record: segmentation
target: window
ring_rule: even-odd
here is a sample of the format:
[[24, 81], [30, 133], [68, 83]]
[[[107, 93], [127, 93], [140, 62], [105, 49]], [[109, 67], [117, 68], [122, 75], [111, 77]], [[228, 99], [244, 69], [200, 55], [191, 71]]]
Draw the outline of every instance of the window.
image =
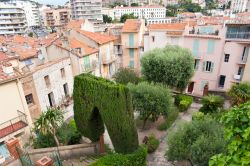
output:
[[214, 67], [214, 63], [210, 61], [204, 61], [203, 64], [203, 71], [210, 72], [212, 72]]
[[29, 106], [30, 105], [34, 104], [33, 97], [33, 95], [31, 94], [29, 94], [25, 96], [26, 102]]
[[134, 49], [132, 48], [129, 49], [129, 54], [130, 58], [134, 58]]
[[196, 39], [193, 41], [193, 45], [192, 52], [194, 56], [198, 56], [199, 52], [199, 41], [200, 40]]
[[220, 75], [219, 83], [219, 87], [224, 87], [225, 81], [226, 76], [224, 75]]
[[213, 40], [208, 40], [207, 50], [207, 54], [211, 54], [214, 53], [215, 41]]
[[129, 65], [130, 68], [134, 68], [134, 60], [130, 60]]
[[50, 80], [48, 75], [44, 77], [45, 83], [48, 88], [50, 85]]
[[65, 95], [66, 96], [70, 95], [69, 94], [68, 85], [66, 82], [64, 85], [63, 83], [63, 87]]
[[54, 107], [55, 105], [54, 95], [52, 91], [51, 93], [48, 94], [48, 96], [50, 107]]
[[155, 40], [155, 36], [152, 36], [152, 42], [156, 41]]
[[224, 61], [225, 62], [229, 62], [229, 60], [230, 54], [225, 54]]
[[195, 60], [194, 69], [197, 70], [198, 70], [199, 66], [199, 64], [200, 60], [196, 59]]
[[63, 79], [65, 76], [65, 69], [63, 67], [61, 70], [60, 68], [61, 76]]
[[243, 67], [239, 67], [238, 71], [238, 75], [242, 75], [243, 71]]

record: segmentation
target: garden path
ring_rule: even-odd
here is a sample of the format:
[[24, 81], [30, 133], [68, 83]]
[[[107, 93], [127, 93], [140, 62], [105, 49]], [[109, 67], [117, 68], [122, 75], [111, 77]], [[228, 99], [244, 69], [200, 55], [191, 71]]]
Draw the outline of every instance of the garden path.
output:
[[168, 147], [167, 146], [166, 140], [168, 133], [168, 131], [176, 129], [177, 124], [182, 121], [186, 121], [188, 122], [192, 120], [192, 113], [198, 111], [201, 106], [201, 104], [196, 103], [192, 103], [192, 104], [188, 110], [188, 111], [183, 113], [179, 113], [179, 117], [177, 119], [173, 124], [172, 127], [165, 132], [159, 136], [160, 135], [156, 135], [157, 138], [160, 139], [160, 144], [157, 150], [147, 156], [147, 162], [148, 166], [172, 166], [176, 165], [175, 163], [168, 161], [166, 157], [165, 156], [166, 151]]

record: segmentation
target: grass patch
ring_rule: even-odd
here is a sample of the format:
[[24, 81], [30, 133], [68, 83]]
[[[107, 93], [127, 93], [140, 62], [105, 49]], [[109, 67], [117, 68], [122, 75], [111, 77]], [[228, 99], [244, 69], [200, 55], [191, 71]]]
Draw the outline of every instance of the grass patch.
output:
[[164, 122], [157, 127], [158, 130], [162, 131], [166, 130], [171, 127], [174, 122], [177, 118], [179, 114], [178, 110], [176, 109], [174, 109], [174, 110], [170, 112], [169, 116], [166, 118], [165, 122]]

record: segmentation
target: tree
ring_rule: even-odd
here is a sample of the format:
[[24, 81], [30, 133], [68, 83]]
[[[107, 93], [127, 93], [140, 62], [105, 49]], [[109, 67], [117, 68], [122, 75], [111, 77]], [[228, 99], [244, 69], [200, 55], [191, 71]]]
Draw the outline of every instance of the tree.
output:
[[215, 154], [224, 152], [226, 149], [226, 143], [223, 137], [223, 127], [215, 120], [208, 116], [203, 117], [205, 118], [199, 120], [197, 119], [192, 121], [188, 123], [184, 123], [176, 128], [178, 129], [173, 132], [169, 132], [168, 139], [168, 146], [167, 155], [169, 160], [188, 160], [192, 162], [192, 165], [203, 166], [207, 166], [210, 158]]
[[250, 102], [237, 106], [235, 108], [234, 106], [231, 110], [227, 111], [225, 115], [222, 118], [221, 122], [222, 122], [224, 126], [225, 136], [225, 142], [228, 141], [229, 143], [227, 147], [227, 153], [221, 153], [212, 157], [209, 162], [209, 166], [232, 165], [250, 165], [250, 153], [249, 155], [250, 149]]
[[106, 23], [111, 23], [112, 22], [112, 18], [109, 16], [104, 14], [103, 17], [103, 22]]
[[220, 96], [214, 95], [210, 95], [203, 97], [201, 103], [202, 103], [202, 107], [200, 109], [201, 112], [205, 113], [209, 113], [218, 112], [219, 108], [223, 108], [224, 100], [224, 98]]
[[245, 82], [241, 82], [243, 83], [235, 84], [230, 88], [230, 89], [227, 94], [228, 94], [229, 97], [231, 97], [231, 101], [233, 105], [237, 105], [250, 101], [250, 83]]
[[131, 3], [131, 6], [139, 6], [139, 4], [137, 3]]
[[142, 82], [137, 85], [132, 84], [128, 84], [128, 88], [129, 88], [132, 94], [133, 104], [136, 111], [139, 111], [140, 117], [143, 121], [143, 127], [142, 127], [144, 130], [147, 120], [151, 120], [154, 122], [158, 119], [160, 115], [167, 116], [167, 114], [171, 111], [173, 100], [170, 93], [169, 89], [159, 84], [151, 84], [146, 82]]
[[121, 16], [120, 21], [122, 23], [126, 22], [127, 19], [136, 19], [139, 17], [134, 16], [134, 13], [130, 13], [132, 14], [125, 14]]
[[121, 68], [116, 72], [114, 77], [116, 82], [123, 84], [132, 83], [136, 84], [140, 82], [141, 79], [140, 78], [136, 72], [132, 69], [128, 68]]
[[177, 14], [178, 6], [174, 5], [169, 5], [165, 8], [167, 9], [166, 12], [166, 16], [171, 16], [169, 17], [177, 16]]
[[33, 32], [31, 32], [27, 35], [30, 37], [33, 37], [34, 36]]
[[190, 79], [192, 76], [194, 72], [194, 59], [190, 51], [187, 49], [182, 48], [178, 46], [167, 46], [164, 48], [160, 49], [158, 48], [147, 52], [142, 56], [141, 61], [142, 69], [142, 73], [148, 81], [157, 82], [165, 84], [171, 87], [171, 88], [175, 88], [178, 90], [184, 90], [188, 84]]
[[60, 128], [63, 123], [63, 115], [61, 111], [55, 108], [48, 108], [46, 112], [42, 112], [42, 113], [39, 118], [38, 118], [34, 124], [35, 127], [35, 131], [39, 131], [41, 133], [45, 135], [52, 134], [57, 146], [61, 145], [60, 144], [56, 135], [57, 129]]
[[201, 8], [199, 4], [188, 2], [184, 2], [186, 3], [182, 3], [180, 6], [181, 9], [182, 7], [183, 11], [190, 12], [200, 12], [201, 10]]

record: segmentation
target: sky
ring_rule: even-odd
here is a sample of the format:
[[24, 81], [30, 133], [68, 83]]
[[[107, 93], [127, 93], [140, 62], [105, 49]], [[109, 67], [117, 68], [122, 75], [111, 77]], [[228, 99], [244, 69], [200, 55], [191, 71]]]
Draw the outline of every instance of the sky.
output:
[[66, 1], [67, 2], [69, 0], [33, 0], [38, 2], [40, 2], [38, 3], [45, 4], [58, 5], [64, 5]]

